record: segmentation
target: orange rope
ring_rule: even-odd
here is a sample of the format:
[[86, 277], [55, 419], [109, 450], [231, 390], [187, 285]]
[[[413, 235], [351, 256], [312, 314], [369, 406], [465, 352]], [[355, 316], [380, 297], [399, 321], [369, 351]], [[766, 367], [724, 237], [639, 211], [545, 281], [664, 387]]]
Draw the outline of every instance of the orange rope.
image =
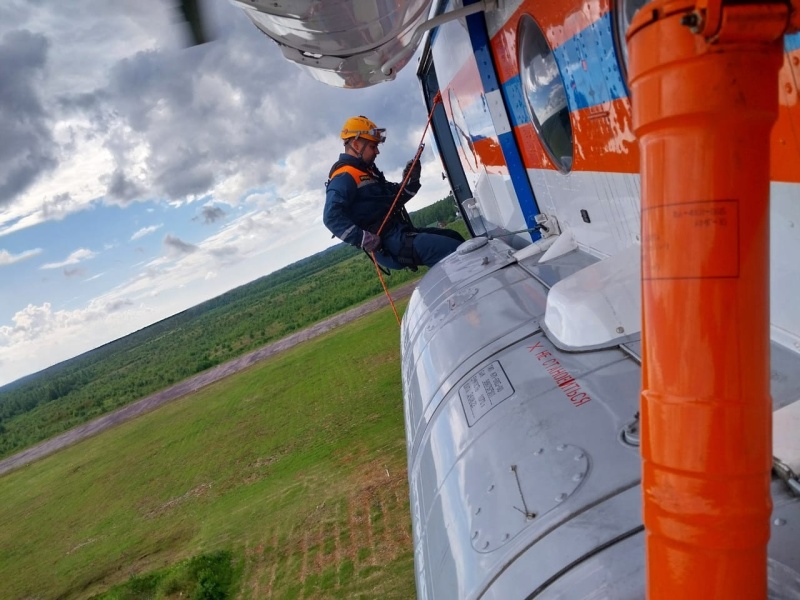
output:
[[431, 122], [436, 105], [441, 101], [441, 96], [438, 92], [433, 101], [433, 105], [428, 117], [420, 142], [417, 152], [412, 161], [412, 163], [405, 176], [389, 210], [383, 220], [376, 234], [380, 236], [381, 232], [391, 216], [412, 172], [413, 168], [419, 160], [421, 153], [424, 148], [423, 141]]
[[[421, 154], [424, 148], [423, 142], [428, 129], [432, 120], [433, 114], [437, 104], [441, 101], [441, 93], [438, 91], [433, 100], [433, 104], [426, 123], [419, 145], [417, 152], [414, 157], [410, 167], [407, 171], [405, 176], [391, 206], [379, 228], [376, 235], [380, 236], [383, 229], [393, 212], [400, 197], [403, 192], [414, 167], [419, 160]], [[394, 301], [390, 294], [373, 251], [371, 257], [376, 269], [381, 284], [393, 310], [398, 326], [402, 325]]]
[[401, 325], [401, 321], [396, 307], [392, 297], [389, 292], [389, 291], [377, 262], [375, 260], [373, 251], [372, 258], [374, 263], [376, 267], [376, 271], [383, 288], [384, 292], [388, 299], [392, 308], [394, 315], [399, 326]]

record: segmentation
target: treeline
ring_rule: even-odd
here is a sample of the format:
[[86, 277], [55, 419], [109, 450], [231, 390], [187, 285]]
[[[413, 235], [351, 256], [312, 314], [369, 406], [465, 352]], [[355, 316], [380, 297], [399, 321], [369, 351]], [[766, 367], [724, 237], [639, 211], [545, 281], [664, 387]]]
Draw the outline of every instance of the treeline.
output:
[[417, 227], [422, 227], [435, 226], [440, 223], [446, 224], [451, 222], [458, 216], [458, 209], [454, 197], [452, 195], [431, 205], [416, 211], [410, 215], [413, 223]]
[[[360, 250], [340, 244], [101, 347], [0, 388], [0, 457], [6, 456], [185, 379], [190, 376], [241, 355], [382, 293], [372, 262]], [[454, 203], [448, 198], [413, 214], [411, 219], [421, 219], [426, 225], [439, 219], [440, 214], [454, 215]], [[421, 275], [422, 269], [417, 274], [407, 271], [393, 272], [386, 282], [392, 288]]]

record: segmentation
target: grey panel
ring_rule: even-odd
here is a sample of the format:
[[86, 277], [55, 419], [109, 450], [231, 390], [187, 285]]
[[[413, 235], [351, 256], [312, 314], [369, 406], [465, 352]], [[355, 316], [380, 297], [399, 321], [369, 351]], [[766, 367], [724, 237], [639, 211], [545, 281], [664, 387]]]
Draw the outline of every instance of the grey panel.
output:
[[603, 549], [598, 553], [577, 564], [549, 585], [539, 593], [531, 594], [527, 598], [540, 600], [572, 600], [578, 598], [586, 600], [640, 600], [645, 597], [644, 582], [644, 534], [640, 531], [636, 535], [623, 539], [617, 543]]
[[416, 445], [414, 432], [424, 426], [425, 415], [433, 411], [440, 400], [455, 384], [454, 373], [471, 355], [482, 354], [499, 343], [505, 346], [538, 329], [538, 320], [544, 313], [544, 289], [510, 260], [504, 243], [492, 242], [466, 254], [460, 254], [457, 261], [446, 261], [444, 266], [432, 269], [414, 293], [403, 321], [403, 384], [410, 446]]
[[[640, 457], [637, 448], [623, 443], [621, 433], [639, 409], [640, 367], [635, 357], [642, 345], [633, 341], [626, 350], [615, 348], [579, 353], [559, 351], [537, 324], [544, 314], [547, 286], [509, 258], [506, 245], [496, 240], [450, 256], [427, 274], [412, 297], [403, 325], [403, 372], [409, 460], [409, 477], [419, 598], [429, 599], [600, 598], [642, 598], [644, 594], [644, 553], [641, 523]], [[772, 491], [774, 506], [769, 556], [770, 597], [797, 599], [800, 565], [800, 502], [783, 482], [774, 479]], [[800, 380], [794, 354], [774, 346], [772, 383], [776, 406], [799, 396]], [[571, 252], [537, 273], [548, 283], [590, 263], [591, 257]]]
[[538, 260], [542, 255], [523, 260], [521, 264], [524, 268], [540, 281], [550, 288], [557, 282], [582, 269], [598, 261], [599, 259], [583, 251], [577, 249], [547, 262], [539, 264]]
[[768, 550], [770, 560], [768, 573], [770, 584], [770, 599], [782, 598], [800, 600], [800, 498], [792, 493], [782, 480], [773, 479], [771, 490], [773, 505], [770, 540]]
[[[639, 367], [618, 350], [568, 355], [557, 350], [539, 332], [497, 352], [492, 359], [476, 364], [442, 400], [421, 433], [422, 441], [410, 451], [410, 477], [413, 504], [419, 507], [414, 536], [436, 550], [430, 556], [442, 554], [442, 544], [459, 547], [452, 552], [461, 598], [473, 597], [493, 575], [503, 569], [505, 552], [516, 552], [550, 530], [558, 527], [608, 497], [637, 483], [639, 475], [639, 457], [637, 451], [618, 442], [621, 425], [635, 413], [638, 402]], [[459, 394], [460, 386], [493, 365], [501, 366], [515, 392], [471, 424]]]
[[[478, 597], [487, 600], [507, 600], [550, 597], [557, 589], [556, 585], [562, 575], [583, 563], [587, 564], [589, 573], [595, 570], [607, 571], [615, 580], [619, 590], [630, 589], [634, 595], [609, 595], [604, 598], [643, 598], [644, 583], [643, 556], [640, 539], [632, 543], [627, 539], [641, 535], [642, 526], [641, 507], [641, 488], [634, 486], [586, 510], [560, 527], [549, 532], [513, 559], [508, 566], [489, 586], [485, 593]], [[622, 572], [607, 564], [609, 560], [626, 566]], [[574, 594], [565, 597], [580, 598], [585, 597]]]
[[780, 345], [773, 342], [771, 346], [771, 392], [773, 400], [773, 411], [792, 403], [800, 398], [800, 355], [787, 349]]

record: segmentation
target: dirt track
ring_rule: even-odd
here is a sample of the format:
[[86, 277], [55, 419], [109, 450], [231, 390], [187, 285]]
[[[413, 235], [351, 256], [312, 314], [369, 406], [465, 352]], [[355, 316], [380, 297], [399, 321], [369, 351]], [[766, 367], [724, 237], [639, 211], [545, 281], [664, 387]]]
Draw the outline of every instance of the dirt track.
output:
[[[150, 411], [166, 403], [244, 369], [258, 362], [283, 351], [299, 343], [313, 338], [386, 305], [387, 301], [383, 295], [345, 312], [315, 324], [305, 329], [252, 352], [203, 372], [168, 388], [132, 403], [88, 423], [79, 426], [0, 461], [0, 475], [34, 461], [58, 450]], [[393, 299], [400, 299], [410, 296], [417, 283], [413, 282], [391, 291]]]

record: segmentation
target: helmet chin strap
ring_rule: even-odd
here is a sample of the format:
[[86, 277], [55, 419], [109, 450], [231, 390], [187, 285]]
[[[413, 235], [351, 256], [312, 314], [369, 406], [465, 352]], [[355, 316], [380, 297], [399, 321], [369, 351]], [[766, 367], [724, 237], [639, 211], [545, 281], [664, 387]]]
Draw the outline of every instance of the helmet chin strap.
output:
[[363, 153], [365, 148], [363, 145], [360, 151], [356, 149], [353, 143], [360, 138], [360, 134], [358, 134], [353, 138], [348, 140], [347, 144], [356, 154], [357, 158], [363, 161]]
[[[361, 151], [355, 150], [355, 147], [353, 147], [356, 152], [359, 159], [363, 160], [363, 154], [364, 148], [363, 145]], [[360, 134], [357, 134], [351, 141], [351, 145], [360, 138]]]

